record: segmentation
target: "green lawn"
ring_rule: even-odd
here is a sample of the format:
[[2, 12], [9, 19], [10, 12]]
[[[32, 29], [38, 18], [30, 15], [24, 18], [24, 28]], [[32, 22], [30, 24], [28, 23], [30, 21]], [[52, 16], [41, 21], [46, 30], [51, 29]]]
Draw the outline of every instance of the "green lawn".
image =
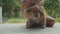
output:
[[[28, 19], [22, 18], [12, 18], [8, 19], [5, 23], [25, 23], [27, 20]], [[60, 18], [55, 18], [56, 23], [57, 22], [60, 22]]]
[[15, 23], [21, 23], [26, 22], [26, 19], [21, 18], [23, 19], [18, 18], [14, 19], [11, 19], [6, 22]]
[[23, 18], [10, 18], [7, 20], [8, 19], [4, 19], [4, 23], [25, 23], [27, 19]]
[[57, 22], [60, 22], [60, 18], [55, 18], [56, 23]]

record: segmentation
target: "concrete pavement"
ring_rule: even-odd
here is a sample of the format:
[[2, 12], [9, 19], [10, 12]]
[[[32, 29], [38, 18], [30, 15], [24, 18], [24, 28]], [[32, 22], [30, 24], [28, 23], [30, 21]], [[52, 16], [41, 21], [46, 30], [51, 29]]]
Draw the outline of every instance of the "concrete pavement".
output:
[[34, 29], [26, 29], [26, 27], [24, 23], [22, 24], [0, 24], [0, 34], [60, 34], [60, 23], [57, 23], [53, 26], [55, 27], [46, 27], [46, 29], [42, 29], [38, 28]]

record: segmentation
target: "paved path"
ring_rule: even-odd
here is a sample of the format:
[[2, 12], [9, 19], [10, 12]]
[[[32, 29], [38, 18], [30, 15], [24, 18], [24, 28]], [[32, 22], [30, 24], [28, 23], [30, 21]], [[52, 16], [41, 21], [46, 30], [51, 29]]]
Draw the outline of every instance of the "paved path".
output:
[[48, 29], [48, 27], [45, 29], [35, 28], [37, 29], [26, 29], [25, 24], [0, 24], [0, 34], [60, 34], [60, 23], [56, 23], [54, 26], [55, 27], [50, 28], [50, 26]]

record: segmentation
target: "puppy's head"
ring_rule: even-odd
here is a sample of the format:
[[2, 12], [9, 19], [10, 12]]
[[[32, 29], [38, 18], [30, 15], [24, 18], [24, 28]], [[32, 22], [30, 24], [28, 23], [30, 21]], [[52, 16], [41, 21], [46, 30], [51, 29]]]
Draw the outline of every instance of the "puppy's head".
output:
[[39, 22], [39, 21], [41, 17], [42, 16], [43, 16], [42, 12], [36, 7], [32, 7], [32, 8], [27, 9], [27, 14], [29, 15], [29, 19], [35, 22]]

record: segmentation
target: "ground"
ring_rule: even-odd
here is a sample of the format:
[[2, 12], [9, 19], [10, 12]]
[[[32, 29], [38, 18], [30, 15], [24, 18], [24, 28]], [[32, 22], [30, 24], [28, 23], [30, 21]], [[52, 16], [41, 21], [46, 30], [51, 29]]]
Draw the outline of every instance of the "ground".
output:
[[60, 34], [60, 23], [57, 23], [53, 26], [55, 27], [47, 27], [44, 29], [37, 28], [33, 29], [26, 29], [25, 23], [21, 23], [23, 24], [0, 24], [0, 34]]

